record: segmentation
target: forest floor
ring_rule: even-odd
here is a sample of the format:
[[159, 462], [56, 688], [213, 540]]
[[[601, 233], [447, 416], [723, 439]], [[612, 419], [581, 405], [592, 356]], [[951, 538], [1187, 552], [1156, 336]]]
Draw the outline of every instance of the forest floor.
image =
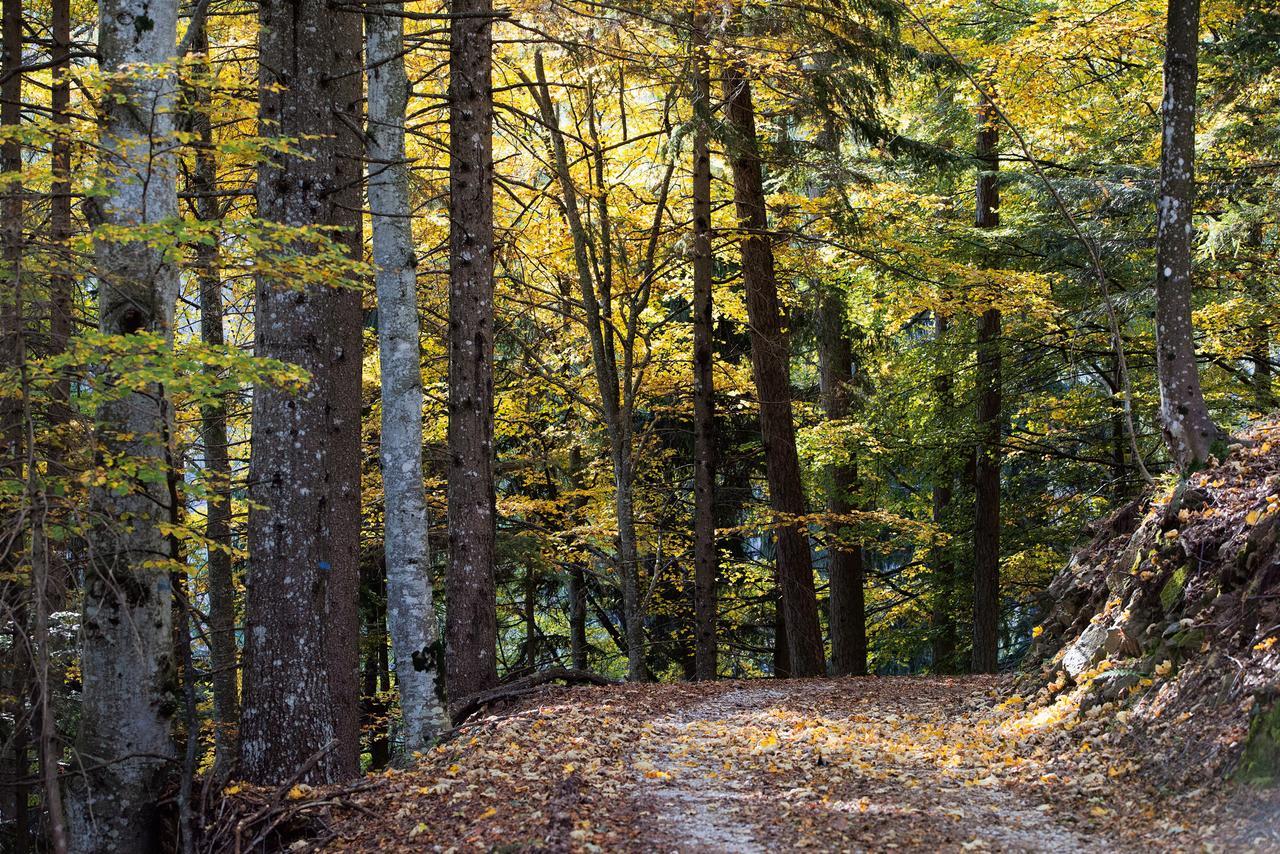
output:
[[532, 701], [473, 722], [410, 768], [372, 776], [333, 810], [319, 849], [337, 851], [646, 851], [731, 852], [809, 850], [1000, 851], [1250, 850], [1280, 851], [1280, 795], [1209, 781], [1196, 791], [1165, 791], [1158, 772], [1127, 753], [1107, 721], [1094, 720], [1070, 728], [1035, 720], [1017, 697], [1006, 699], [993, 678], [871, 678], [548, 689]]

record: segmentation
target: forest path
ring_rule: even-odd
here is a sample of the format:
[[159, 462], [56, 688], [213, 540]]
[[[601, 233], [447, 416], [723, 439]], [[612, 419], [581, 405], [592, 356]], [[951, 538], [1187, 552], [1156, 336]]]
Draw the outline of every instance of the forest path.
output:
[[1280, 800], [1210, 785], [1185, 793], [1134, 757], [1103, 714], [1070, 725], [1064, 716], [1032, 710], [993, 678], [871, 677], [867, 678], [550, 688], [466, 725], [411, 767], [370, 777], [326, 825], [325, 850], [363, 851], [744, 852], [811, 850], [948, 852], [979, 851], [1090, 852], [1226, 850], [1280, 851], [1274, 819]]
[[1082, 828], [1041, 789], [1001, 784], [998, 767], [1013, 757], [1001, 757], [993, 770], [991, 744], [979, 731], [991, 707], [988, 680], [858, 679], [859, 691], [851, 695], [849, 681], [795, 682], [783, 687], [735, 687], [653, 720], [632, 754], [639, 787], [633, 796], [650, 821], [649, 836], [657, 850], [688, 852], [753, 852], [807, 848], [818, 850], [975, 850], [1073, 852], [1116, 850], [1116, 839]]

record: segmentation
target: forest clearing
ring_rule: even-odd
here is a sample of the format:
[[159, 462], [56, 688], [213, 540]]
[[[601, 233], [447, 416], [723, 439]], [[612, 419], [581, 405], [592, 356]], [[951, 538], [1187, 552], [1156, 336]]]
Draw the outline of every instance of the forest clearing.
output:
[[997, 850], [1280, 851], [1280, 361], [1280, 8], [1270, 0], [31, 0], [0, 0], [0, 854], [208, 854], [314, 850], [583, 851]]

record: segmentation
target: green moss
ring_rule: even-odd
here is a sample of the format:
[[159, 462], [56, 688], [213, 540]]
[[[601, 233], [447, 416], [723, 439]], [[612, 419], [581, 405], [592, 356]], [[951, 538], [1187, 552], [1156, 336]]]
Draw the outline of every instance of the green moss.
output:
[[1251, 726], [1244, 753], [1235, 776], [1245, 782], [1261, 786], [1274, 785], [1280, 777], [1280, 703], [1274, 703], [1269, 711], [1256, 716]]
[[1160, 597], [1162, 608], [1165, 613], [1170, 613], [1183, 595], [1187, 574], [1187, 568], [1184, 564], [1174, 571], [1161, 590]]

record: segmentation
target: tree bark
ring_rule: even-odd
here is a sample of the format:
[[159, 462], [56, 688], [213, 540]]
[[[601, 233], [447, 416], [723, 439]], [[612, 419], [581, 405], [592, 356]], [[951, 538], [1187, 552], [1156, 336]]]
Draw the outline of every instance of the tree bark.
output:
[[[12, 721], [13, 731], [0, 722], [0, 818], [14, 822], [14, 851], [25, 854], [30, 840], [29, 784], [31, 727], [27, 701], [31, 693], [32, 663], [27, 639], [30, 591], [19, 581], [25, 573], [15, 548], [10, 546], [0, 560], [0, 610], [10, 639], [0, 658], [0, 720]], [[21, 124], [23, 24], [21, 0], [4, 0], [0, 33], [4, 79], [0, 87], [0, 125], [12, 132], [0, 147], [0, 170], [18, 177], [2, 187], [4, 224], [0, 230], [3, 259], [4, 295], [0, 300], [0, 346], [3, 350], [3, 367], [17, 375], [26, 370], [25, 334], [26, 314], [23, 290], [23, 186], [21, 176], [23, 146], [18, 132]], [[8, 394], [0, 402], [0, 477], [15, 485], [25, 481], [24, 460], [28, 455], [23, 399]]]
[[1200, 0], [1169, 0], [1162, 112], [1160, 195], [1157, 208], [1156, 287], [1156, 332], [1157, 370], [1161, 398], [1160, 419], [1165, 441], [1177, 466], [1184, 471], [1206, 463], [1213, 445], [1223, 434], [1210, 416], [1201, 388], [1192, 321], [1193, 265], [1193, 215], [1195, 200], [1195, 126]]
[[[955, 673], [958, 669], [956, 657], [957, 631], [953, 600], [956, 581], [956, 563], [949, 544], [935, 543], [931, 548], [930, 556], [933, 578], [932, 628], [934, 669], [941, 674]], [[950, 459], [944, 459], [936, 470], [931, 492], [932, 522], [943, 535], [949, 534], [950, 508], [953, 498], [955, 475]], [[933, 379], [939, 420], [944, 421], [954, 417], [953, 377], [949, 368], [941, 367]], [[949, 327], [948, 317], [940, 312], [935, 312], [935, 341], [941, 358]]]
[[450, 152], [449, 449], [448, 504], [449, 548], [446, 597], [447, 687], [451, 701], [458, 701], [496, 685], [495, 500], [493, 473], [493, 272], [494, 268], [492, 126], [492, 0], [455, 0], [450, 31]]
[[707, 33], [709, 15], [698, 11], [693, 20], [694, 58], [694, 97], [695, 127], [693, 145], [693, 302], [694, 516], [693, 520], [695, 577], [695, 673], [699, 680], [715, 679], [717, 674], [717, 592], [718, 558], [715, 535], [715, 483], [716, 447], [713, 364], [713, 269], [710, 146], [711, 92]]
[[[832, 540], [827, 547], [829, 585], [829, 625], [831, 645], [831, 672], [833, 676], [865, 675], [867, 671], [867, 647], [864, 578], [864, 553], [861, 545], [848, 546], [836, 540], [839, 524], [833, 521], [828, 528]], [[852, 349], [846, 328], [844, 302], [838, 291], [828, 290], [820, 296], [818, 331], [820, 382], [824, 412], [829, 421], [839, 421], [848, 417], [851, 409], [851, 384], [854, 368]], [[826, 474], [829, 481], [828, 510], [835, 517], [850, 514], [854, 508], [850, 495], [859, 486], [856, 461], [828, 466]]]
[[732, 64], [725, 70], [724, 83], [736, 211], [739, 222], [742, 270], [750, 326], [753, 375], [756, 386], [771, 505], [777, 521], [777, 572], [791, 675], [803, 677], [824, 675], [825, 665], [807, 531], [793, 520], [805, 514], [805, 502], [796, 448], [791, 399], [788, 344], [778, 297], [773, 251], [769, 238], [763, 179], [750, 83], [740, 68]]
[[[304, 782], [328, 782], [353, 774], [358, 748], [358, 627], [356, 609], [359, 510], [361, 315], [358, 282], [297, 286], [269, 268], [258, 276], [255, 333], [256, 353], [302, 366], [311, 379], [301, 392], [265, 385], [255, 388], [250, 473], [249, 545], [240, 770], [248, 781], [271, 785], [289, 779], [322, 747], [337, 738], [337, 747], [307, 768]], [[285, 152], [275, 152], [258, 168], [258, 216], [284, 228], [338, 227], [338, 247], [350, 258], [359, 258], [359, 154], [345, 137], [338, 111], [350, 111], [358, 97], [359, 15], [335, 10], [324, 0], [266, 0], [259, 4], [260, 112], [264, 133], [301, 138]], [[280, 254], [295, 257], [315, 252], [315, 243], [296, 239]]]
[[[215, 733], [215, 776], [229, 771], [237, 755], [236, 733], [239, 719], [238, 672], [238, 652], [236, 636], [236, 604], [231, 547], [231, 471], [229, 458], [226, 396], [222, 395], [201, 407], [200, 414], [205, 473], [209, 491], [206, 512], [205, 537], [212, 547], [207, 550], [207, 585], [209, 597], [209, 636]], [[200, 141], [188, 184], [193, 197], [195, 218], [206, 223], [219, 223], [222, 215], [217, 198], [217, 166], [210, 112], [211, 92], [203, 80], [192, 87], [193, 104], [192, 123]], [[223, 285], [220, 274], [220, 253], [217, 241], [196, 243], [195, 264], [198, 285], [201, 337], [204, 343], [220, 347], [225, 343], [223, 325]], [[208, 36], [203, 27], [193, 40], [193, 50], [208, 63]], [[209, 73], [208, 67], [199, 69], [200, 74]]]
[[[587, 583], [582, 563], [584, 555], [576, 555], [569, 569], [569, 621], [571, 658], [574, 670], [587, 670], [588, 645], [586, 631], [587, 607]], [[576, 526], [579, 522], [579, 515], [586, 503], [582, 478], [582, 459], [580, 447], [575, 444], [569, 450], [568, 479], [576, 494], [571, 504], [574, 514], [570, 523]]]
[[[78, 852], [143, 852], [156, 850], [160, 823], [154, 803], [171, 776], [175, 748], [169, 731], [176, 698], [169, 567], [155, 562], [169, 550], [162, 528], [170, 513], [168, 489], [163, 476], [150, 476], [125, 490], [100, 488], [91, 495], [96, 525], [84, 582], [81, 718], [67, 813], [70, 848]], [[127, 228], [170, 220], [177, 215], [176, 168], [171, 147], [174, 113], [177, 4], [174, 0], [102, 0], [99, 21], [100, 64], [109, 81], [101, 103], [100, 145], [105, 193], [99, 209], [105, 224]], [[100, 331], [110, 335], [153, 334], [171, 343], [179, 273], [164, 248], [154, 240], [96, 240]], [[98, 406], [96, 445], [99, 463], [107, 466], [110, 478], [114, 459], [129, 458], [156, 475], [163, 474], [169, 412], [163, 387], [154, 384]], [[114, 382], [106, 365], [100, 377], [107, 386]], [[139, 64], [153, 70], [142, 76], [129, 68]]]
[[1268, 294], [1268, 279], [1264, 264], [1261, 260], [1263, 245], [1262, 222], [1255, 222], [1250, 225], [1245, 244], [1250, 251], [1249, 271], [1246, 288], [1251, 299], [1254, 316], [1247, 329], [1248, 348], [1246, 358], [1253, 366], [1250, 383], [1255, 409], [1260, 413], [1270, 413], [1277, 407], [1277, 401], [1272, 385], [1274, 373], [1271, 358], [1272, 325]]
[[[978, 440], [975, 465], [974, 586], [974, 635], [972, 666], [975, 673], [990, 673], [998, 670], [998, 634], [1000, 615], [999, 575], [1000, 548], [1001, 384], [1001, 311], [993, 306], [982, 313], [977, 325], [976, 417]], [[999, 140], [997, 119], [993, 105], [984, 97], [980, 110], [976, 153], [980, 164], [976, 196], [976, 226], [981, 229], [993, 229], [999, 226], [998, 150]]]
[[371, 212], [372, 248], [376, 280], [381, 383], [381, 467], [384, 495], [384, 546], [386, 569], [387, 626], [394, 654], [396, 680], [400, 696], [400, 743], [405, 757], [425, 749], [449, 723], [444, 709], [442, 675], [437, 672], [439, 638], [427, 554], [426, 502], [422, 456], [422, 390], [415, 259], [405, 142], [405, 112], [410, 93], [404, 60], [403, 3], [379, 7], [366, 16], [367, 91], [368, 199]]
[[[69, 246], [72, 230], [70, 171], [71, 167], [70, 106], [70, 0], [53, 0], [51, 7], [52, 58], [55, 62], [50, 99], [52, 117], [56, 132], [51, 144], [50, 239], [55, 247], [55, 267], [50, 276], [50, 350], [55, 353], [65, 352], [69, 344], [72, 326], [74, 277], [70, 269]], [[67, 424], [72, 416], [69, 407], [70, 381], [64, 377], [53, 386], [53, 421], [59, 425]], [[65, 585], [65, 569], [50, 567], [51, 596], [59, 597]]]

